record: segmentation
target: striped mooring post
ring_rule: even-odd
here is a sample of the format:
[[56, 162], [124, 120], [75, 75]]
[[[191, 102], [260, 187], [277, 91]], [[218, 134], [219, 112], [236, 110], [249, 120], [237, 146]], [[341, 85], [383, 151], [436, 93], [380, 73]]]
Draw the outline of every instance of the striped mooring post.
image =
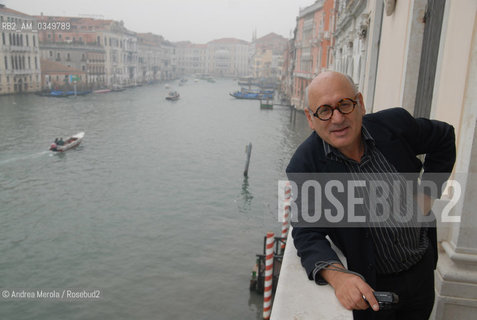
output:
[[283, 220], [282, 224], [281, 237], [285, 239], [285, 240], [282, 241], [281, 246], [281, 252], [283, 253], [284, 250], [286, 245], [286, 240], [288, 234], [289, 228], [290, 205], [291, 193], [291, 186], [289, 182], [286, 183], [284, 190], [284, 195], [285, 193], [284, 202]]
[[263, 319], [266, 320], [270, 319], [271, 310], [272, 288], [273, 271], [274, 249], [274, 242], [275, 240], [273, 232], [268, 232], [266, 238], [266, 249], [265, 256], [266, 254], [265, 267], [264, 292], [263, 315]]

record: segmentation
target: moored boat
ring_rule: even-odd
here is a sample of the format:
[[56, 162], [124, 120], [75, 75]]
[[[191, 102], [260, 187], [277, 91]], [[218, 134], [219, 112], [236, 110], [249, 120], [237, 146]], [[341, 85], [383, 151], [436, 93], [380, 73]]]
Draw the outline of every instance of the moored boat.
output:
[[94, 90], [93, 93], [98, 94], [107, 93], [113, 91], [110, 89], [97, 89], [99, 90]]
[[260, 100], [264, 100], [273, 99], [273, 93], [255, 92], [257, 91], [246, 90], [242, 89], [242, 91], [237, 91], [233, 93], [228, 93], [232, 96], [238, 99], [243, 99]]
[[50, 151], [59, 152], [63, 152], [78, 146], [81, 142], [83, 138], [85, 133], [84, 132], [80, 132], [70, 137], [69, 137], [64, 141], [60, 138], [61, 139], [56, 139], [54, 143], [51, 144], [49, 149]]

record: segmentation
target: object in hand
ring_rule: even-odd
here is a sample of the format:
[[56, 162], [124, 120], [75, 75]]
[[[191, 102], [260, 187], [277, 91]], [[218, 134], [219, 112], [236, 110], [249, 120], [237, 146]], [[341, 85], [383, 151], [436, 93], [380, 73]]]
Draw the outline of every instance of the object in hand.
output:
[[399, 301], [399, 296], [396, 294], [392, 292], [386, 292], [374, 291], [373, 293], [375, 297], [378, 302], [380, 311], [381, 310], [388, 310], [393, 308]]

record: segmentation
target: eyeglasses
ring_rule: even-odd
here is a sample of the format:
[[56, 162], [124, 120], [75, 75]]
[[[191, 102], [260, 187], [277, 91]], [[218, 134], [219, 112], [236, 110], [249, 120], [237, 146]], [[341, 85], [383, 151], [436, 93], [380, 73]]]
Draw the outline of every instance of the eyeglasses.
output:
[[[344, 98], [339, 101], [335, 107], [333, 107], [329, 105], [322, 105], [313, 113], [312, 114], [316, 117], [323, 121], [327, 121], [331, 119], [333, 115], [333, 113], [336, 109], [342, 114], [348, 114], [352, 112], [355, 108], [355, 107], [358, 102], [350, 98]], [[309, 109], [310, 111], [311, 113], [311, 109]]]

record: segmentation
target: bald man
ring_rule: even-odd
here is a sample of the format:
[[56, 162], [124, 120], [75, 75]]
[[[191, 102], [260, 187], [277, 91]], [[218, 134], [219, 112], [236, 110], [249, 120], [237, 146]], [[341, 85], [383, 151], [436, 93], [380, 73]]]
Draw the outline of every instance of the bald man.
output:
[[[448, 178], [455, 161], [455, 139], [453, 127], [443, 122], [421, 118], [415, 119], [403, 108], [395, 108], [367, 115], [362, 95], [348, 76], [337, 72], [323, 72], [312, 81], [308, 89], [308, 106], [304, 111], [309, 125], [313, 132], [297, 149], [287, 168], [287, 175], [291, 181], [298, 174], [333, 173], [362, 174], [382, 174], [419, 173], [423, 167], [425, 173], [445, 173], [442, 183]], [[320, 285], [329, 284], [334, 288], [337, 299], [346, 308], [353, 311], [354, 319], [427, 319], [432, 311], [434, 300], [434, 271], [437, 260], [437, 243], [435, 226], [404, 228], [399, 224], [386, 222], [385, 226], [376, 227], [362, 226], [355, 228], [348, 228], [342, 224], [325, 228], [309, 225], [295, 224], [293, 232], [294, 243], [309, 278]], [[380, 310], [372, 291], [387, 291], [399, 294], [399, 302], [390, 310]], [[344, 268], [339, 258], [331, 248], [326, 236], [346, 255], [348, 269]], [[431, 198], [424, 194], [425, 201], [420, 207], [425, 214], [431, 209]], [[416, 156], [422, 154], [427, 155], [423, 164]], [[298, 205], [298, 215], [302, 214]]]

